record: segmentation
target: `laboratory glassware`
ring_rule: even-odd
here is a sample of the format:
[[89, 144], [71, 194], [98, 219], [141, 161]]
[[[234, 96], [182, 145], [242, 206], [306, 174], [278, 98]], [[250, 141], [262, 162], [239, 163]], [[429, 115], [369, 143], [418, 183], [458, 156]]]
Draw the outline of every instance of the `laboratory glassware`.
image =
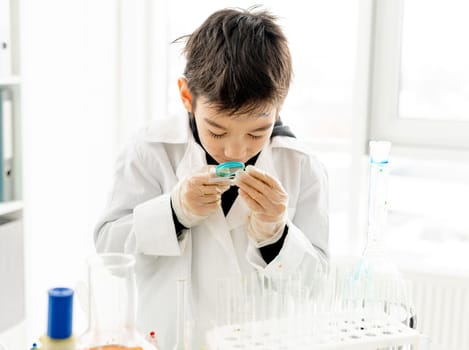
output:
[[386, 141], [370, 141], [370, 171], [368, 201], [368, 216], [367, 239], [364, 251], [351, 276], [346, 301], [353, 311], [362, 313], [362, 317], [368, 319], [379, 319], [389, 315], [397, 320], [407, 322], [412, 310], [408, 285], [401, 276], [397, 268], [388, 255], [383, 241], [383, 237], [386, 231], [387, 205], [387, 185], [389, 169], [389, 155], [391, 143]]
[[208, 182], [230, 182], [236, 178], [237, 173], [245, 169], [245, 164], [241, 162], [235, 161], [225, 162], [220, 164], [216, 166], [215, 171], [215, 177], [210, 178]]
[[185, 308], [185, 280], [181, 279], [177, 281], [177, 304], [176, 327], [176, 342], [172, 350], [188, 350], [190, 341], [188, 338], [188, 335], [186, 327]]
[[88, 279], [89, 283], [88, 304], [88, 329], [79, 338], [77, 344], [77, 350], [154, 350], [158, 348], [146, 340], [136, 328], [136, 281], [134, 268], [135, 258], [131, 255], [116, 253], [105, 253], [91, 257], [88, 262]]

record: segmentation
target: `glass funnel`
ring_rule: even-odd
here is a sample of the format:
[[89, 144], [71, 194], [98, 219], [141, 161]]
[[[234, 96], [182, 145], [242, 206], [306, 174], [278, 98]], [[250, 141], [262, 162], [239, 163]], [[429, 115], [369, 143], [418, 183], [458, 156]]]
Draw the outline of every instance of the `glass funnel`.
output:
[[148, 342], [136, 329], [136, 282], [134, 269], [135, 259], [132, 255], [110, 253], [94, 256], [88, 260], [88, 281], [89, 285], [88, 306], [88, 330], [78, 339], [77, 350], [156, 350], [156, 346]]

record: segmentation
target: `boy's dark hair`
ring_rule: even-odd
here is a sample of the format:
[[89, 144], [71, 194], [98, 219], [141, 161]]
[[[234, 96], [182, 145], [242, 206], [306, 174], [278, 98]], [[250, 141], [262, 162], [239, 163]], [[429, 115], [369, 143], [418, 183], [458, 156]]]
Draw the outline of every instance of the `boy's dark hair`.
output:
[[254, 7], [246, 10], [229, 8], [218, 11], [209, 16], [201, 26], [190, 35], [186, 36], [187, 40], [184, 50], [184, 54], [187, 61], [184, 74], [188, 81], [188, 86], [193, 96], [193, 104], [197, 97], [203, 96], [218, 109], [232, 114], [241, 113], [247, 113], [257, 109], [262, 104], [281, 104], [287, 95], [292, 75], [292, 65], [287, 40], [280, 27], [275, 23], [276, 17], [264, 10]]

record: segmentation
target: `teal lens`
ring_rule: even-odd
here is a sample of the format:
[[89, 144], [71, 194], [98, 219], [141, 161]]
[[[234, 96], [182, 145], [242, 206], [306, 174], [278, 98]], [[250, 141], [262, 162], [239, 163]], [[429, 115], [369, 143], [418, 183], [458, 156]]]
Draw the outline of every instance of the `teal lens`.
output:
[[234, 177], [237, 172], [245, 169], [245, 167], [244, 163], [235, 161], [231, 161], [233, 162], [227, 162], [219, 164], [216, 168], [216, 176], [221, 177]]

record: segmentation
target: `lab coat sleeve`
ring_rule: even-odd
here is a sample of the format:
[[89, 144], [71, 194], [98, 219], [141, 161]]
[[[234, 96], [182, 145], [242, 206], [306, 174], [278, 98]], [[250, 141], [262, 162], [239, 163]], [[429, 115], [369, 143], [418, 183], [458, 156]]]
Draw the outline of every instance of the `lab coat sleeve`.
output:
[[249, 243], [247, 255], [249, 261], [257, 268], [263, 268], [268, 273], [274, 273], [282, 271], [298, 271], [298, 269], [315, 269], [323, 267], [327, 264], [329, 253], [328, 183], [325, 168], [314, 157], [308, 157], [303, 166], [299, 194], [296, 203], [289, 203], [289, 218], [287, 222], [289, 230], [283, 245], [277, 257], [267, 265], [263, 260], [258, 249]]
[[150, 152], [145, 152], [144, 146], [134, 141], [118, 158], [110, 199], [104, 214], [97, 226], [95, 232], [95, 244], [98, 252], [115, 252], [138, 253], [160, 256], [175, 256], [181, 254], [181, 243], [184, 237], [179, 240], [176, 234], [171, 210], [169, 193], [163, 193], [160, 179], [167, 179], [173, 177], [175, 182], [175, 175], [171, 176], [172, 168], [162, 145], [157, 146]]

